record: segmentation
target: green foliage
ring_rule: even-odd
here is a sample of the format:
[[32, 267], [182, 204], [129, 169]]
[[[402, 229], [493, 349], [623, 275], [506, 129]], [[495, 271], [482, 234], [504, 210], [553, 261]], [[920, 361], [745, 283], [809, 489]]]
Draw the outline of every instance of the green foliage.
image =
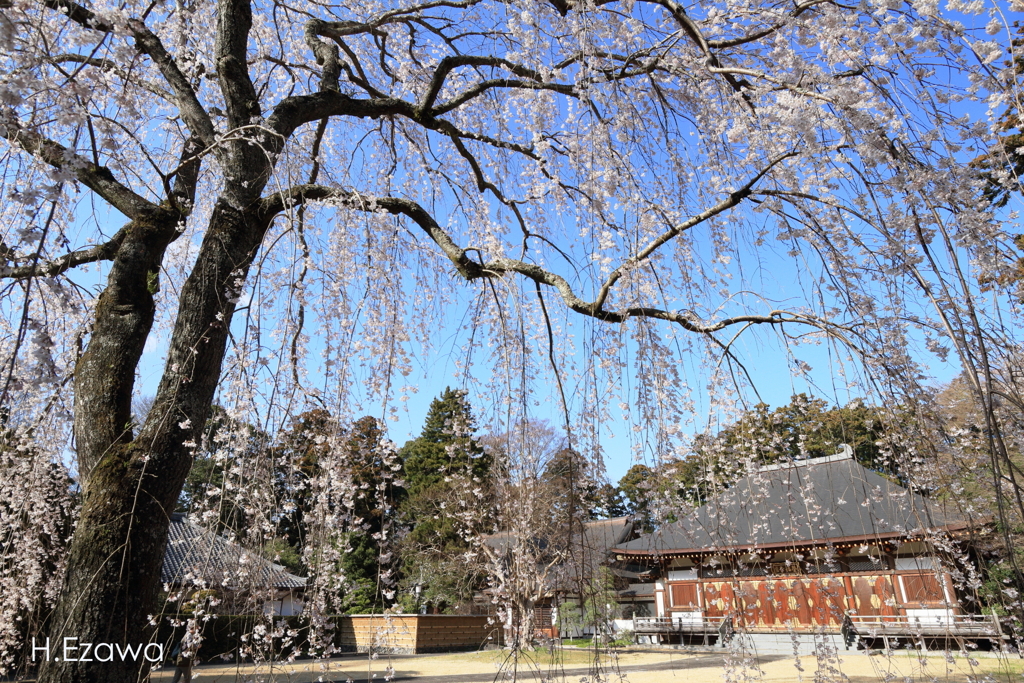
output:
[[605, 482], [598, 487], [589, 502], [590, 516], [595, 519], [601, 519], [618, 517], [628, 514], [628, 512], [622, 491], [617, 487]]
[[749, 459], [762, 466], [778, 462], [827, 456], [837, 453], [841, 444], [847, 444], [853, 449], [855, 458], [864, 466], [894, 478], [898, 478], [892, 451], [888, 444], [885, 421], [880, 410], [856, 400], [843, 407], [829, 407], [826, 401], [800, 394], [792, 397], [790, 403], [772, 410], [767, 404], [761, 403], [745, 413], [737, 422], [722, 429], [716, 436], [700, 435], [694, 440], [693, 456], [672, 465], [672, 476], [676, 480], [680, 496], [697, 504], [704, 502], [715, 487], [727, 486], [741, 474]]
[[470, 550], [466, 516], [458, 513], [473, 510], [473, 523], [485, 528], [489, 520], [485, 498], [491, 474], [492, 458], [474, 439], [475, 421], [464, 392], [448, 388], [431, 403], [421, 435], [404, 446], [400, 452], [408, 496], [400, 503], [400, 518], [408, 530], [401, 544], [402, 564], [402, 588], [407, 593], [420, 586], [419, 602], [414, 607], [426, 604], [432, 612], [448, 612], [471, 599], [476, 577], [466, 570], [465, 553]]
[[432, 400], [421, 435], [404, 446], [401, 453], [405, 471], [406, 487], [410, 495], [414, 497], [423, 491], [442, 483], [446, 476], [453, 474], [468, 474], [475, 477], [485, 477], [489, 474], [492, 462], [491, 458], [472, 437], [476, 427], [472, 411], [464, 392], [446, 388], [440, 397]]
[[618, 606], [614, 575], [608, 567], [600, 566], [591, 578], [584, 595], [583, 615], [583, 624], [585, 628], [593, 628], [596, 633], [608, 633], [610, 628], [610, 622], [614, 619]]
[[341, 601], [342, 613], [351, 614], [380, 613], [388, 605], [382, 594], [381, 586], [378, 578], [381, 567], [379, 542], [371, 536], [360, 533], [346, 534], [347, 552], [343, 553], [340, 563], [346, 578], [346, 587]]
[[717, 438], [727, 449], [744, 454], [753, 454], [756, 460], [765, 465], [780, 461], [827, 456], [836, 453], [842, 443], [850, 444], [858, 461], [866, 467], [882, 472], [890, 468], [889, 460], [879, 446], [884, 439], [884, 424], [879, 410], [856, 400], [844, 407], [829, 407], [826, 401], [801, 394], [792, 397], [791, 402], [772, 411], [768, 405], [761, 403], [748, 412], [736, 423], [722, 430]]
[[289, 510], [280, 520], [281, 532], [289, 544], [301, 551], [304, 544], [304, 521], [312, 506], [310, 483], [317, 472], [320, 462], [330, 447], [330, 439], [338, 430], [338, 424], [327, 410], [315, 409], [295, 416], [288, 430], [280, 433], [273, 451], [276, 473], [276, 480], [282, 509]]
[[637, 524], [645, 531], [653, 531], [653, 523], [650, 505], [652, 497], [655, 493], [654, 489], [655, 473], [647, 466], [643, 464], [634, 464], [619, 481], [618, 486], [624, 502], [625, 513], [633, 516]]
[[634, 645], [634, 639], [633, 632], [629, 630], [622, 630], [617, 633], [617, 637], [609, 643], [609, 647], [628, 647]]
[[[1008, 531], [1008, 536], [1015, 540], [1024, 538], [1024, 526], [1017, 524], [1007, 528], [997, 520], [992, 525], [988, 534], [980, 536], [977, 549], [981, 557], [982, 583], [977, 592], [977, 597], [984, 613], [990, 613], [994, 610], [999, 616], [1007, 616], [1019, 609], [1021, 598], [1018, 568], [1024, 567], [1024, 545], [1008, 548], [1001, 542], [1001, 538]], [[1019, 628], [1018, 622], [1014, 621], [1014, 627]]]
[[[573, 602], [564, 602], [558, 605], [558, 610], [556, 620], [556, 625], [560, 633], [569, 632], [581, 629], [584, 624], [582, 611], [577, 603]], [[563, 643], [569, 644], [575, 642], [571, 640], [564, 640]], [[585, 646], [590, 643], [590, 639], [586, 638]]]
[[629, 514], [642, 515], [648, 508], [650, 496], [649, 485], [654, 476], [652, 469], [643, 464], [634, 464], [619, 481], [618, 486], [624, 499], [624, 503]]
[[572, 601], [561, 603], [558, 607], [556, 623], [561, 632], [592, 629], [595, 633], [606, 634], [610, 632], [610, 623], [615, 617], [618, 610], [618, 606], [614, 575], [608, 567], [599, 567], [582, 589], [582, 604]]
[[621, 499], [617, 499], [618, 492], [600, 489], [591, 474], [589, 463], [583, 455], [570, 448], [563, 448], [556, 452], [547, 463], [541, 475], [542, 484], [546, 487], [550, 507], [556, 526], [562, 526], [568, 534], [571, 528], [578, 528], [578, 523], [582, 520], [588, 520], [605, 512], [604, 508], [609, 506], [614, 510], [622, 509]]
[[290, 572], [297, 574], [302, 574], [304, 569], [300, 550], [295, 546], [288, 543], [287, 539], [283, 538], [276, 538], [268, 542], [264, 547], [264, 555], [273, 562], [282, 565]]
[[404, 566], [406, 573], [401, 582], [402, 593], [399, 603], [404, 612], [417, 613], [422, 610], [432, 614], [453, 614], [465, 611], [466, 606], [471, 602], [475, 591], [486, 582], [486, 576], [466, 562], [464, 555], [449, 548], [449, 552], [428, 552], [416, 558], [414, 562], [407, 561]]
[[401, 490], [387, 483], [393, 477], [401, 477], [401, 467], [397, 471], [382, 459], [381, 441], [385, 438], [383, 427], [375, 417], [365, 416], [352, 425], [341, 444], [343, 459], [354, 488], [353, 506], [350, 512], [354, 527], [346, 537], [348, 551], [341, 556], [341, 568], [345, 575], [347, 587], [343, 600], [345, 613], [352, 614], [382, 611], [390, 602], [385, 597], [380, 574], [392, 561], [383, 559], [385, 553], [382, 547], [385, 528], [397, 513], [397, 507], [403, 495]]

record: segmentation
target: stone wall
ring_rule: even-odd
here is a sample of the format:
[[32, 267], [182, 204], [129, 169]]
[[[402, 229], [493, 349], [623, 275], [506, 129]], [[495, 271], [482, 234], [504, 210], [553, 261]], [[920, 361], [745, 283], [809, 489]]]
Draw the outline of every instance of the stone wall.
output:
[[485, 645], [501, 645], [502, 630], [499, 622], [489, 623], [488, 616], [436, 615], [351, 615], [335, 617], [339, 632], [337, 640], [342, 651], [355, 652], [369, 652], [418, 653], [481, 649]]

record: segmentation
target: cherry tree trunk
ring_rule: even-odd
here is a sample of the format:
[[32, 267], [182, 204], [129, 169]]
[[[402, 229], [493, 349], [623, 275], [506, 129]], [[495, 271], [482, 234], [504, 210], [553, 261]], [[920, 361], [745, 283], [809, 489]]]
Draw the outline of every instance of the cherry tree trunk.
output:
[[[226, 346], [227, 326], [234, 308], [234, 297], [224, 294], [237, 291], [263, 235], [266, 223], [220, 202], [215, 212], [193, 271], [183, 287], [165, 373], [152, 408], [136, 436], [131, 432], [130, 391], [122, 390], [126, 367], [130, 379], [153, 319], [150, 269], [138, 250], [126, 247], [123, 260], [116, 260], [98, 309], [94, 333], [76, 373], [76, 432], [79, 462], [84, 481], [81, 515], [71, 543], [64, 586], [49, 626], [49, 658], [39, 651], [41, 683], [125, 682], [142, 680], [151, 664], [160, 659], [159, 645], [151, 641], [170, 517], [191, 466], [194, 444], [210, 410]], [[64, 653], [64, 643], [82, 648]], [[83, 656], [84, 643], [91, 644], [88, 658]]]
[[[175, 481], [148, 473], [141, 457], [133, 457], [134, 446], [117, 446], [92, 472], [69, 555], [68, 568], [62, 596], [51, 619], [47, 653], [36, 653], [42, 660], [40, 681], [93, 681], [126, 682], [142, 680], [151, 661], [163, 659], [161, 647], [149, 646], [152, 634], [149, 624], [160, 586], [161, 570], [171, 511], [176, 498]], [[124, 495], [134, 489], [140, 495]]]

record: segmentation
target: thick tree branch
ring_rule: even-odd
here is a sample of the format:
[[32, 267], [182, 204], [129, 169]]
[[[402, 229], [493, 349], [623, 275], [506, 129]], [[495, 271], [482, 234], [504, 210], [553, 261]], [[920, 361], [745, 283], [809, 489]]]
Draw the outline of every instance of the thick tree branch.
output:
[[452, 70], [464, 66], [481, 66], [502, 67], [519, 77], [529, 79], [536, 84], [543, 84], [544, 80], [540, 73], [509, 61], [507, 59], [491, 56], [456, 55], [443, 58], [435, 70], [428, 88], [420, 102], [419, 110], [425, 112], [430, 111], [448, 76]]
[[[691, 312], [675, 312], [652, 307], [631, 306], [618, 310], [606, 310], [600, 300], [589, 302], [579, 297], [565, 278], [534, 264], [515, 259], [499, 258], [482, 264], [469, 258], [467, 249], [460, 247], [424, 207], [413, 201], [401, 198], [370, 196], [346, 190], [315, 185], [300, 185], [262, 199], [256, 213], [267, 223], [281, 212], [308, 201], [336, 200], [358, 210], [403, 215], [415, 222], [453, 264], [460, 275], [468, 281], [484, 278], [500, 277], [514, 272], [537, 283], [555, 288], [568, 308], [575, 312], [607, 322], [620, 323], [635, 317], [651, 318], [674, 323], [691, 332], [708, 335], [736, 325], [768, 324], [773, 325], [795, 324], [808, 325], [831, 333], [839, 327], [815, 317], [783, 310], [774, 310], [765, 315], [736, 316], [712, 322], [703, 321]], [[767, 172], [767, 168], [744, 187], [708, 211], [704, 218], [694, 217], [695, 224], [733, 206], [750, 193], [749, 188]]]
[[[384, 116], [403, 115], [414, 119], [416, 115], [412, 105], [400, 99], [392, 98], [357, 99], [333, 90], [326, 90], [314, 94], [298, 95], [286, 98], [279, 103], [267, 120], [267, 126], [279, 136], [276, 145], [283, 146], [284, 141], [300, 126], [310, 122], [333, 116], [346, 116], [362, 118], [378, 118]], [[270, 147], [271, 151], [279, 151], [279, 147]]]
[[170, 87], [183, 120], [193, 135], [199, 138], [206, 147], [213, 146], [216, 140], [216, 134], [208, 112], [204, 109], [191, 85], [156, 35], [151, 32], [141, 21], [133, 20], [128, 24], [135, 36], [136, 42], [140, 49], [151, 57]]
[[313, 20], [307, 23], [305, 30], [305, 41], [314, 54], [317, 64], [322, 67], [321, 74], [320, 91], [340, 91], [339, 81], [341, 72], [341, 63], [339, 57], [339, 48], [337, 44], [332, 44], [322, 40], [321, 36], [333, 35], [330, 31], [331, 23], [320, 20]]
[[[261, 110], [256, 91], [247, 67], [248, 38], [252, 25], [252, 9], [248, 0], [219, 0], [217, 4], [217, 33], [216, 48], [217, 74], [225, 102], [228, 126], [233, 129], [248, 125], [261, 116]], [[247, 143], [239, 141], [236, 146], [250, 147]]]
[[9, 121], [0, 125], [0, 133], [3, 137], [52, 166], [72, 172], [79, 181], [91, 189], [130, 219], [137, 219], [150, 212], [156, 211], [159, 207], [137, 194], [115, 179], [109, 169], [86, 160], [67, 148], [34, 132], [23, 129], [15, 123]]
[[[118, 231], [110, 240], [92, 247], [76, 250], [57, 258], [47, 261], [15, 266], [0, 266], [0, 278], [13, 279], [23, 279], [35, 277], [54, 277], [78, 266], [96, 262], [113, 260], [122, 246], [133, 225], [129, 224]], [[177, 212], [178, 222], [188, 215], [195, 200], [201, 161], [198, 154], [200, 144], [196, 138], [192, 138], [184, 145], [181, 155], [181, 162], [173, 174], [174, 181], [168, 195], [173, 211]], [[139, 214], [148, 216], [166, 213], [150, 203], [150, 209]], [[10, 249], [3, 248], [4, 255], [10, 257]]]
[[78, 266], [96, 262], [112, 260], [124, 239], [128, 228], [122, 228], [108, 241], [100, 245], [75, 251], [50, 261], [11, 267], [0, 267], [0, 278], [15, 279], [22, 279], [34, 277], [54, 277]]
[[[682, 29], [705, 57], [709, 67], [722, 69], [723, 65], [716, 53], [712, 51], [712, 47], [704, 36], [699, 27], [688, 15], [685, 8], [674, 0], [647, 0], [666, 9], [673, 17]], [[748, 105], [754, 108], [749, 96], [745, 91], [751, 86], [748, 82], [730, 73], [721, 74], [732, 89], [743, 96]]]

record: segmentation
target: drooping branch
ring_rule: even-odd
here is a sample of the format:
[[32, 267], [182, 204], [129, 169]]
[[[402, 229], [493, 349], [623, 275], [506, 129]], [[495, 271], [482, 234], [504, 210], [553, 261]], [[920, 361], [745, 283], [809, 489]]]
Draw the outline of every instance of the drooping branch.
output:
[[[650, 0], [654, 4], [659, 5], [668, 11], [699, 50], [704, 56], [709, 67], [716, 68], [724, 67], [718, 55], [713, 51], [711, 46], [696, 23], [689, 16], [684, 7], [674, 0]], [[746, 91], [750, 87], [749, 83], [731, 73], [726, 72], [721, 74], [732, 90], [742, 95], [749, 106], [754, 107]]]
[[71, 53], [64, 53], [47, 58], [47, 62], [59, 68], [59, 65], [67, 63], [91, 66], [115, 74], [127, 83], [129, 81], [168, 102], [177, 102], [171, 93], [146, 79], [140, 78], [138, 74], [129, 74], [112, 60]]
[[426, 209], [416, 202], [400, 198], [367, 196], [359, 193], [316, 185], [301, 185], [271, 195], [260, 202], [257, 214], [268, 223], [279, 213], [307, 201], [341, 200], [358, 209], [371, 212], [381, 210], [398, 215], [404, 215], [414, 221], [438, 246], [465, 279], [472, 280], [487, 276], [480, 264], [470, 259], [465, 249], [459, 247]]
[[[193, 134], [199, 137], [206, 146], [211, 146], [215, 139], [214, 127], [208, 114], [199, 102], [194, 90], [189, 82], [160, 40], [141, 20], [133, 19], [127, 22], [127, 27], [132, 33], [140, 50], [151, 57], [171, 89], [183, 119]], [[44, 6], [64, 14], [71, 20], [86, 28], [107, 33], [113, 32], [115, 27], [88, 9], [70, 0], [44, 0]]]
[[778, 156], [767, 163], [764, 168], [740, 187], [714, 206], [677, 225], [671, 227], [653, 240], [644, 248], [610, 273], [602, 287], [595, 301], [596, 307], [602, 307], [607, 299], [612, 288], [625, 272], [645, 261], [662, 246], [682, 233], [715, 217], [736, 206], [744, 199], [751, 195], [754, 185], [758, 182], [776, 166], [786, 159], [796, 156], [797, 152], [790, 152]]
[[578, 97], [575, 87], [566, 84], [547, 82], [537, 82], [530, 80], [500, 78], [486, 80], [475, 84], [434, 109], [431, 113], [435, 116], [449, 112], [476, 98], [490, 90], [499, 88], [546, 91], [554, 92], [573, 97]]
[[777, 22], [766, 28], [749, 33], [743, 36], [729, 39], [714, 39], [706, 41], [708, 46], [713, 49], [735, 47], [759, 40], [775, 33], [783, 28], [791, 21], [810, 9], [818, 5], [830, 3], [835, 0], [810, 0], [799, 4], [787, 14], [785, 20]]

